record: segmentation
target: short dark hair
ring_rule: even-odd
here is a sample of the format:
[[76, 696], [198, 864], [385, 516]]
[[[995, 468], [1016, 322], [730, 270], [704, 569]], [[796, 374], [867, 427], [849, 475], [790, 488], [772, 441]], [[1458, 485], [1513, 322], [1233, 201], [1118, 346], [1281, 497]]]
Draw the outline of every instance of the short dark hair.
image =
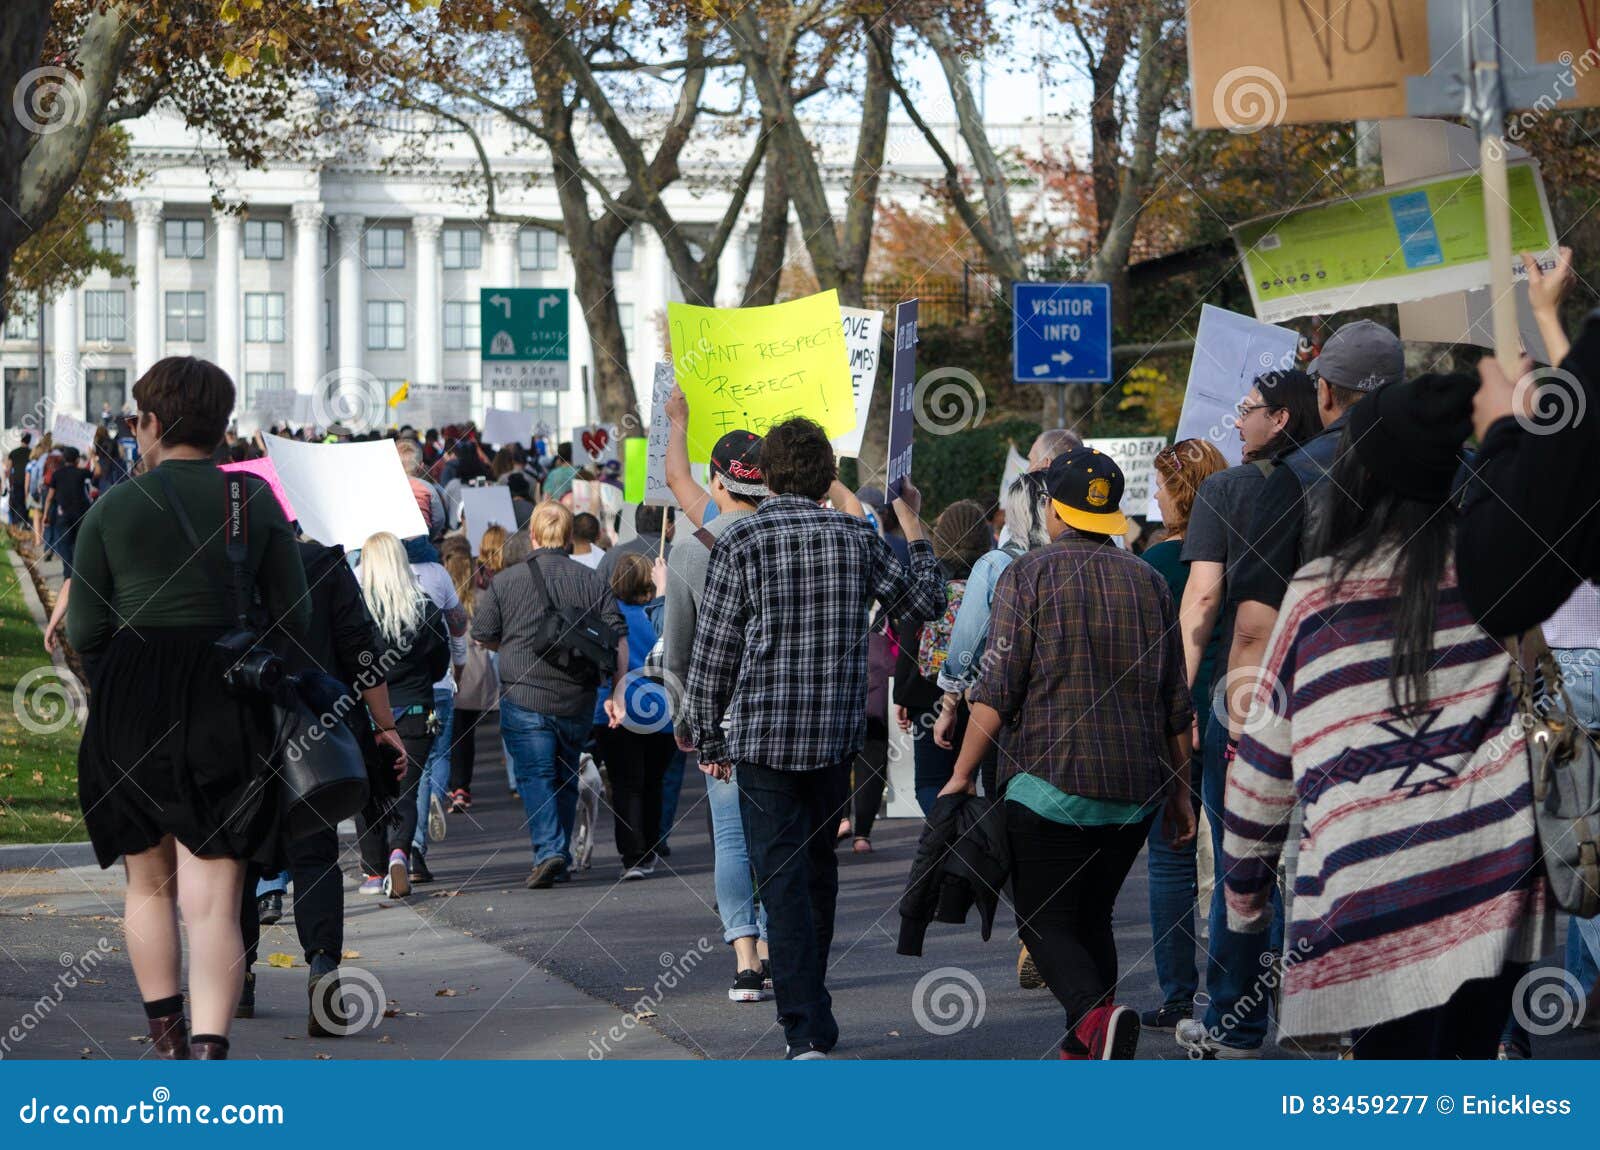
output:
[[506, 485], [513, 498], [518, 498], [531, 500], [532, 490], [529, 479], [526, 474], [519, 471], [512, 471], [505, 476]]
[[1323, 377], [1319, 380], [1328, 387], [1335, 409], [1339, 411], [1348, 410], [1368, 396], [1370, 392], [1358, 389], [1348, 388], [1337, 385]]
[[168, 357], [158, 361], [133, 385], [132, 394], [140, 412], [152, 414], [160, 423], [163, 443], [168, 446], [186, 445], [213, 452], [223, 438], [235, 400], [234, 384], [226, 372], [216, 364], [194, 357]]
[[62, 462], [67, 465], [72, 465], [76, 463], [79, 457], [79, 450], [73, 446], [67, 445], [62, 447], [61, 452]]
[[761, 464], [767, 487], [776, 495], [798, 495], [815, 500], [822, 500], [837, 477], [837, 464], [833, 447], [823, 429], [813, 421], [802, 417], [794, 417], [773, 426], [764, 435], [761, 448]]
[[593, 543], [598, 541], [600, 533], [600, 523], [597, 517], [587, 512], [581, 512], [574, 515], [573, 528], [573, 539]]
[[673, 521], [673, 508], [649, 505], [640, 505], [635, 509], [634, 526], [639, 535], [659, 535], [664, 529], [664, 525]]

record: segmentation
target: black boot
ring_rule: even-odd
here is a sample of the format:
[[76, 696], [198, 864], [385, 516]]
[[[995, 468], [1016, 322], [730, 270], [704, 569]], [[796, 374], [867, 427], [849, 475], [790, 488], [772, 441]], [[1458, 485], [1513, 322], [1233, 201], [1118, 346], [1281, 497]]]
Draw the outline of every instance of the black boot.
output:
[[349, 1033], [349, 1020], [343, 998], [337, 960], [325, 952], [320, 951], [311, 955], [308, 983], [309, 1011], [307, 1029], [308, 1035], [315, 1038], [332, 1038], [343, 1037]]
[[152, 1041], [154, 1057], [164, 1060], [189, 1060], [192, 1056], [184, 1013], [180, 1010], [175, 1013], [148, 1019], [149, 1033]]
[[255, 995], [256, 977], [254, 973], [247, 971], [244, 977], [239, 1000], [234, 1013], [235, 1019], [253, 1019], [255, 1011]]

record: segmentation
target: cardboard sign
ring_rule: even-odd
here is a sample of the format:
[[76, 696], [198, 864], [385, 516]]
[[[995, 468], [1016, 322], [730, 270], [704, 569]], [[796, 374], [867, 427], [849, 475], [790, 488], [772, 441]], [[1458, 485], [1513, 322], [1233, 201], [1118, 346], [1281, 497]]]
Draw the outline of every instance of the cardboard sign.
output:
[[1123, 472], [1125, 486], [1120, 508], [1128, 516], [1144, 515], [1153, 499], [1155, 474], [1154, 459], [1168, 444], [1164, 436], [1151, 437], [1087, 438], [1085, 445], [1112, 457]]
[[485, 408], [482, 435], [484, 441], [497, 447], [515, 443], [524, 443], [529, 440], [533, 421], [530, 413], [525, 411], [511, 411], [494, 408]]
[[52, 441], [55, 447], [71, 446], [87, 453], [93, 449], [95, 432], [98, 425], [63, 414], [56, 414], [52, 429]]
[[1242, 444], [1238, 436], [1236, 406], [1250, 391], [1257, 377], [1267, 372], [1295, 367], [1299, 337], [1294, 331], [1209, 305], [1203, 304], [1176, 439], [1200, 439], [1214, 444], [1232, 466], [1242, 462]]
[[297, 518], [293, 504], [278, 475], [271, 458], [258, 458], [250, 460], [222, 464], [219, 469], [228, 472], [242, 472], [257, 476], [265, 481], [282, 509], [286, 519], [293, 524]]
[[636, 504], [643, 503], [645, 498], [648, 461], [649, 440], [645, 437], [631, 437], [624, 440], [623, 460], [624, 498], [626, 502]]
[[910, 475], [915, 422], [913, 410], [916, 368], [918, 301], [914, 299], [895, 305], [895, 337], [892, 367], [892, 402], [886, 468], [886, 496], [891, 502], [900, 496], [905, 480]]
[[797, 300], [765, 307], [710, 308], [674, 302], [667, 306], [675, 378], [689, 400], [688, 454], [692, 461], [708, 461], [712, 447], [726, 431], [745, 429], [762, 436], [773, 425], [799, 415], [815, 420], [832, 439], [856, 428], [856, 409], [837, 293], [831, 290]]
[[595, 467], [619, 459], [619, 438], [616, 427], [598, 424], [575, 428], [571, 442], [574, 465], [581, 468], [586, 466]]
[[843, 435], [832, 438], [836, 453], [842, 457], [857, 457], [859, 453], [868, 418], [881, 350], [883, 311], [841, 307], [843, 331], [848, 354], [852, 388], [855, 400], [856, 427]]
[[[1457, 78], [1463, 74], [1464, 12], [1460, 0], [1206, 0], [1189, 0], [1187, 30], [1192, 111], [1196, 127], [1248, 132], [1279, 124], [1382, 119], [1440, 112], [1441, 103], [1458, 112], [1467, 106]], [[1595, 35], [1593, 6], [1564, 0], [1499, 0], [1496, 34], [1501, 74], [1511, 108], [1532, 108], [1542, 99], [1567, 107], [1600, 104], [1600, 69], [1582, 64]]]
[[671, 363], [657, 363], [654, 370], [643, 494], [639, 502], [652, 506], [679, 507], [678, 502], [666, 482], [665, 461], [671, 427], [664, 407], [674, 385], [673, 369]]
[[322, 543], [357, 550], [371, 534], [386, 530], [403, 539], [426, 534], [427, 528], [393, 443], [386, 439], [336, 444], [304, 443], [279, 436], [267, 436], [265, 446], [288, 499], [292, 500], [303, 534]]
[[473, 555], [477, 555], [483, 533], [490, 525], [499, 525], [512, 535], [518, 530], [510, 490], [505, 485], [495, 484], [487, 486], [466, 486], [461, 488], [461, 516], [467, 538], [472, 547]]
[[[1481, 177], [1474, 173], [1459, 173], [1406, 183], [1253, 220], [1233, 228], [1257, 317], [1269, 323], [1304, 315], [1328, 315], [1354, 308], [1423, 299], [1445, 293], [1487, 287], [1491, 277]], [[1524, 161], [1508, 165], [1512, 250], [1554, 258], [1557, 242], [1537, 164]], [[1518, 258], [1513, 275], [1526, 276]]]
[[413, 382], [407, 384], [405, 400], [394, 409], [393, 420], [398, 426], [410, 425], [418, 429], [441, 428], [448, 425], [465, 423], [471, 416], [471, 384], [466, 381], [430, 383]]

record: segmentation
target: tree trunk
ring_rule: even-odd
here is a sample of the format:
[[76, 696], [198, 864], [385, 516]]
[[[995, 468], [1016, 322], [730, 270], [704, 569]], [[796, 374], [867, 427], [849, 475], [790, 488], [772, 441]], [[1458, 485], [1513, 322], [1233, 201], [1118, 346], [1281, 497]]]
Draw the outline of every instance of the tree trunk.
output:
[[891, 46], [887, 34], [869, 26], [865, 34], [880, 43], [880, 50], [867, 52], [867, 74], [855, 158], [852, 171], [840, 258], [839, 289], [841, 304], [854, 307], [862, 307], [880, 179], [886, 147], [891, 93], [886, 68], [893, 65], [889, 53]]
[[[25, 100], [27, 95], [22, 79], [25, 74], [38, 67], [52, 7], [50, 0], [8, 0], [0, 9], [0, 91]], [[31, 141], [29, 130], [22, 118], [9, 107], [0, 119], [0, 204], [18, 204], [21, 198], [22, 171]], [[3, 297], [13, 255], [30, 231], [13, 211], [0, 211], [0, 322], [4, 321]]]
[[742, 301], [742, 306], [764, 306], [776, 302], [786, 255], [789, 220], [789, 208], [784, 159], [779, 151], [770, 150], [765, 161], [762, 211], [757, 229], [753, 261]]

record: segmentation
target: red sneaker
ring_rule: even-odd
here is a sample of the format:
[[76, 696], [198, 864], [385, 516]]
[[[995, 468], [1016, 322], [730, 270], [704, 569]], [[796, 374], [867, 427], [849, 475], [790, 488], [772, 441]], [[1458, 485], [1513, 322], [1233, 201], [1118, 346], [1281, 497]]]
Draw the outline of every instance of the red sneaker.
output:
[[1075, 1033], [1079, 1041], [1088, 1048], [1088, 1058], [1098, 1060], [1127, 1060], [1135, 1058], [1141, 1026], [1137, 1013], [1129, 1008], [1108, 1003], [1094, 1008], [1081, 1021]]

